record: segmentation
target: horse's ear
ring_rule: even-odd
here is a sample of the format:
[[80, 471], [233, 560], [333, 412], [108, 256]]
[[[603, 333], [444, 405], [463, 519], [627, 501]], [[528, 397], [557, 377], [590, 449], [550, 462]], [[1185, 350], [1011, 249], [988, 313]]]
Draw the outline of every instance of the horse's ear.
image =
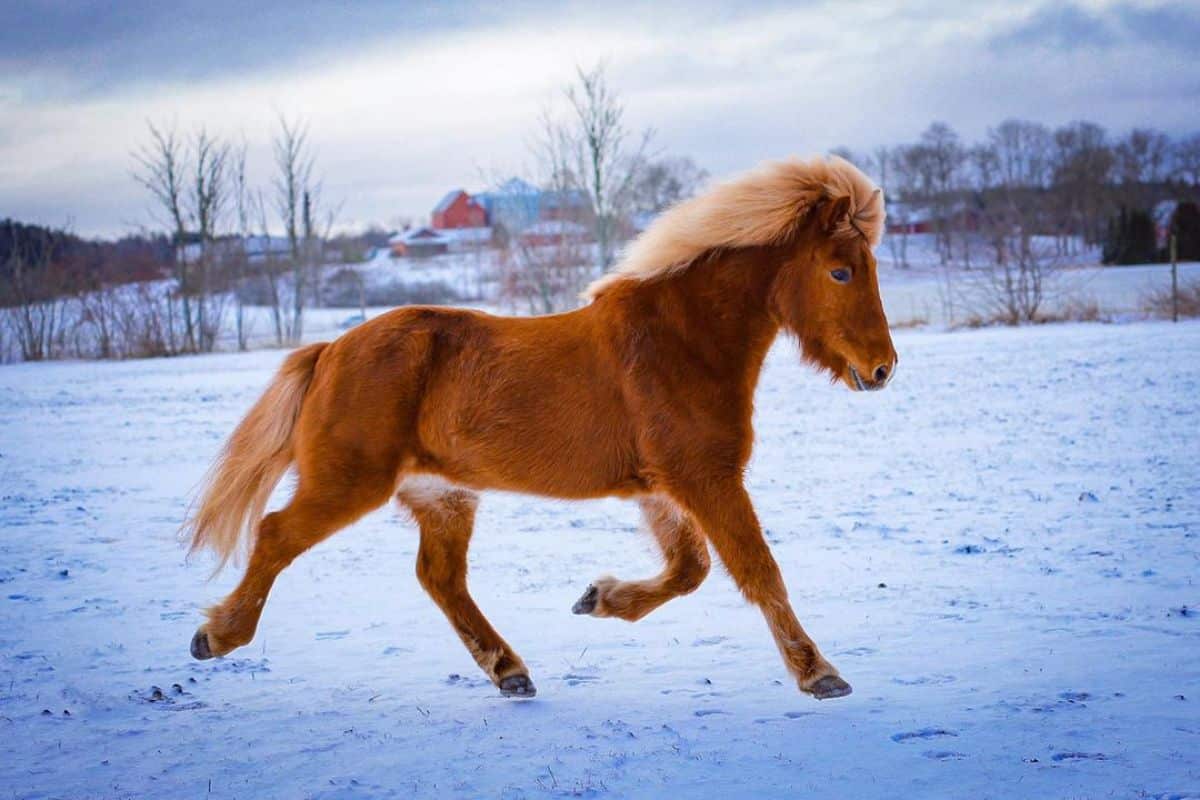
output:
[[849, 194], [836, 197], [828, 197], [820, 201], [816, 210], [818, 223], [822, 231], [828, 234], [833, 232], [849, 216], [851, 200]]

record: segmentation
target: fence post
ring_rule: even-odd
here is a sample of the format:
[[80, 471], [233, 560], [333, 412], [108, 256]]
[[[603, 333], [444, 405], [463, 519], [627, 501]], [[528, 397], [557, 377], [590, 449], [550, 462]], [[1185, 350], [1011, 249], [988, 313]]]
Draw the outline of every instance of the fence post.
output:
[[1177, 236], [1173, 232], [1170, 237], [1170, 253], [1172, 276], [1172, 321], [1178, 323], [1178, 288], [1177, 265]]

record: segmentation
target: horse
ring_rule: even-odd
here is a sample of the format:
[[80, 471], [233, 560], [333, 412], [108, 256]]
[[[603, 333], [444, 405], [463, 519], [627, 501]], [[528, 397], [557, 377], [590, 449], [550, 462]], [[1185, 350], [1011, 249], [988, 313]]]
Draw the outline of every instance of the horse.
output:
[[[467, 554], [480, 492], [492, 489], [572, 500], [613, 496], [636, 499], [666, 562], [660, 574], [642, 581], [599, 577], [572, 607], [577, 614], [637, 621], [669, 600], [696, 590], [710, 570], [709, 543], [748, 602], [759, 607], [798, 689], [819, 699], [841, 697], [853, 691], [799, 623], [742, 479], [753, 445], [752, 401], [763, 358], [781, 329], [797, 337], [803, 359], [853, 390], [882, 390], [894, 376], [897, 358], [880, 298], [874, 249], [883, 235], [885, 214], [882, 193], [863, 173], [842, 158], [772, 161], [668, 209], [632, 243], [618, 265], [587, 288], [584, 306], [566, 313], [520, 318], [447, 307], [401, 307], [355, 327], [335, 340], [295, 349], [231, 436], [211, 469], [184, 530], [193, 551], [210, 547], [223, 567], [235, 553], [250, 556], [243, 578], [196, 631], [189, 648], [197, 660], [221, 656], [251, 641], [273, 581], [299, 555], [395, 496], [420, 528], [416, 575], [486, 675], [505, 697], [531, 697], [537, 692], [524, 661], [482, 614], [467, 589]], [[293, 465], [299, 480], [286, 507], [263, 516], [269, 495]]]

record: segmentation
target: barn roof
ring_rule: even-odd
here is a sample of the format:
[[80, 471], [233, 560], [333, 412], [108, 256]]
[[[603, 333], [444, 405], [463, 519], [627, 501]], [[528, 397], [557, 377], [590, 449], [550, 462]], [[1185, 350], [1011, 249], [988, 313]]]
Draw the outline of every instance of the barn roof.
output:
[[460, 189], [456, 189], [448, 192], [433, 209], [433, 213], [440, 213], [446, 211], [457, 199], [459, 195], [466, 194], [464, 190]]
[[448, 244], [450, 240], [445, 236], [443, 231], [439, 231], [426, 226], [421, 226], [398, 233], [389, 239], [389, 244], [411, 244], [415, 243], [432, 244], [443, 243]]

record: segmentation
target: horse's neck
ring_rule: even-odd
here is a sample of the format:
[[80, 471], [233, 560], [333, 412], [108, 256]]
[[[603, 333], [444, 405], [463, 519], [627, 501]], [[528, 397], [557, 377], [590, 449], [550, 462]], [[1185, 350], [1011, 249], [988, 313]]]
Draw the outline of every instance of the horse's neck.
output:
[[639, 285], [621, 298], [638, 312], [654, 314], [653, 329], [677, 342], [684, 341], [690, 354], [702, 360], [708, 368], [739, 377], [752, 390], [767, 351], [778, 333], [779, 324], [770, 310], [770, 294], [776, 267], [774, 254], [766, 248], [753, 248], [721, 254], [715, 254], [671, 276]]

